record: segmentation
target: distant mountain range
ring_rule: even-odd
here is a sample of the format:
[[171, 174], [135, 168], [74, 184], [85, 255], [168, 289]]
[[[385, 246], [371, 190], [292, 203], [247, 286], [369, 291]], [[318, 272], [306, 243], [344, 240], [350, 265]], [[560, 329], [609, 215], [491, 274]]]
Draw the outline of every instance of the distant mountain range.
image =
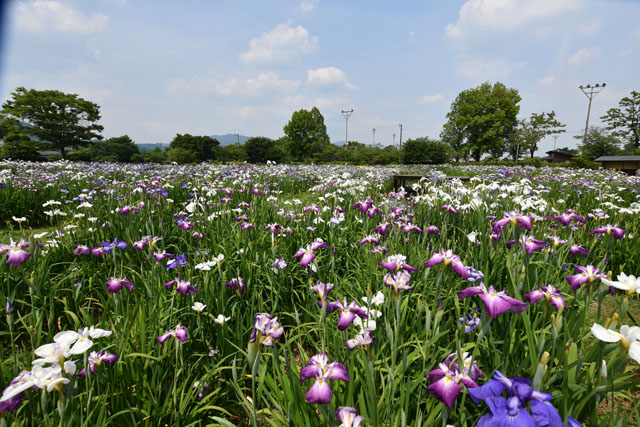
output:
[[[221, 146], [225, 146], [237, 143], [238, 141], [243, 145], [250, 137], [242, 135], [234, 134], [225, 134], [223, 135], [210, 135], [210, 137], [219, 141]], [[138, 144], [139, 150], [144, 151], [149, 151], [153, 150], [158, 146], [161, 150], [165, 150], [171, 144], [167, 143], [146, 143], [144, 144]]]

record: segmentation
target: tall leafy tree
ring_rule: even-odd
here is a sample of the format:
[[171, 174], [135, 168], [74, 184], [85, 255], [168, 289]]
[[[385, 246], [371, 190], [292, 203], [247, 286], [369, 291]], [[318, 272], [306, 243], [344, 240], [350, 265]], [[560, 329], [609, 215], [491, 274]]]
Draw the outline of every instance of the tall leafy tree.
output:
[[631, 97], [623, 97], [619, 102], [619, 108], [610, 108], [605, 115], [600, 118], [607, 123], [607, 129], [611, 130], [613, 135], [624, 139], [630, 148], [640, 149], [640, 92], [632, 91]]
[[460, 158], [464, 158], [468, 152], [466, 145], [466, 141], [464, 129], [458, 127], [456, 117], [448, 121], [443, 127], [443, 129], [440, 135], [441, 140], [450, 145], [452, 152], [452, 157], [458, 162]]
[[29, 138], [26, 134], [14, 131], [10, 131], [9, 133], [3, 136], [3, 142], [0, 148], [0, 158], [6, 158], [16, 160], [37, 160], [39, 156], [37, 143]]
[[264, 137], [251, 137], [244, 144], [248, 162], [256, 164], [259, 163], [265, 163], [269, 160], [273, 161], [280, 162], [283, 156], [279, 147], [276, 147], [276, 142], [270, 138]]
[[450, 147], [449, 145], [443, 142], [426, 137], [420, 137], [422, 138], [410, 139], [405, 142], [402, 147], [404, 163], [407, 164], [440, 164], [444, 163], [448, 160]]
[[539, 114], [533, 112], [529, 118], [521, 122], [521, 128], [519, 134], [521, 136], [522, 150], [527, 149], [529, 152], [531, 158], [533, 158], [535, 152], [538, 148], [538, 143], [546, 136], [565, 132], [564, 127], [566, 126], [555, 119], [555, 110], [550, 113], [543, 112]]
[[[605, 129], [598, 127], [589, 127], [586, 140], [583, 141], [580, 147], [583, 157], [587, 160], [592, 161], [601, 156], [617, 155], [620, 151], [621, 140]], [[574, 138], [581, 140], [583, 139], [583, 135], [579, 135]]]
[[188, 134], [177, 134], [171, 142], [167, 152], [167, 159], [182, 164], [212, 160], [216, 158], [216, 149], [220, 144], [218, 140], [208, 136], [195, 136]]
[[11, 94], [11, 98], [3, 104], [0, 114], [3, 120], [45, 143], [52, 149], [59, 152], [64, 159], [70, 148], [87, 145], [92, 140], [99, 140], [103, 138], [98, 132], [102, 131], [104, 127], [96, 123], [100, 120], [99, 105], [83, 99], [76, 94], [68, 94], [55, 90], [38, 90], [19, 87]]
[[300, 161], [318, 156], [327, 147], [330, 142], [326, 127], [324, 123], [324, 118], [316, 106], [309, 110], [302, 109], [293, 113], [290, 121], [284, 126], [283, 130], [289, 141], [289, 150], [295, 160]]
[[462, 91], [453, 102], [450, 111], [447, 115], [448, 121], [444, 128], [456, 129], [464, 135], [464, 140], [475, 160], [479, 161], [483, 154], [488, 153], [495, 157], [499, 157], [505, 150], [507, 137], [514, 132], [517, 122], [517, 116], [519, 112], [519, 104], [521, 97], [516, 89], [508, 88], [503, 84], [498, 82], [493, 85], [486, 82], [479, 86]]
[[120, 162], [131, 162], [132, 157], [139, 152], [139, 148], [131, 138], [127, 135], [123, 135], [123, 136], [111, 138], [103, 141], [96, 142], [90, 145], [89, 149], [92, 160], [110, 160]]

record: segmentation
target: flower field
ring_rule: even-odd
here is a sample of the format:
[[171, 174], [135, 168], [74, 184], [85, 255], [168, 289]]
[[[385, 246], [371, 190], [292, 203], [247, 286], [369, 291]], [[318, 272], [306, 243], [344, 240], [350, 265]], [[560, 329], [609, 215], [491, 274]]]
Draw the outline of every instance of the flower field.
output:
[[445, 178], [443, 171], [425, 166], [411, 169], [427, 177], [410, 189], [393, 191], [391, 177], [403, 169], [341, 166], [161, 165], [123, 165], [91, 163], [4, 162], [0, 167], [0, 295], [7, 305], [0, 319], [1, 358], [0, 373], [0, 425], [84, 425], [461, 426], [605, 426], [634, 425], [639, 420], [640, 294], [640, 179], [606, 171], [469, 166], [449, 167], [451, 174], [473, 176], [469, 183]]

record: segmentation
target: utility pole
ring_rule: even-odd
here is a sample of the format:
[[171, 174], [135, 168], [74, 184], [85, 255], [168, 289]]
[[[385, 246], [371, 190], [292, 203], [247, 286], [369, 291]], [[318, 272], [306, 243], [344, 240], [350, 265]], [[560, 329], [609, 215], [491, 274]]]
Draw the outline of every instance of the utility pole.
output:
[[400, 129], [399, 142], [399, 149], [402, 150], [402, 134], [403, 124], [399, 124]]
[[239, 138], [239, 134], [238, 133], [236, 134], [237, 138], [237, 145], [239, 146], [240, 145]]
[[557, 150], [556, 149], [556, 143], [559, 136], [560, 135], [553, 135], [554, 140], [553, 151]]
[[391, 134], [393, 135], [393, 142], [392, 146], [395, 147], [395, 139], [396, 135], [395, 133]]
[[587, 116], [584, 135], [583, 140], [583, 144], [586, 143], [591, 106], [592, 100], [597, 94], [601, 92], [606, 85], [606, 82], [601, 84], [597, 84], [593, 85], [587, 84], [586, 86], [580, 85], [579, 87], [581, 90], [589, 100]]
[[[354, 110], [352, 109], [350, 110], [342, 110], [341, 112], [342, 114], [345, 118], [345, 146], [349, 145], [348, 144], [348, 120], [350, 116], [353, 112]], [[357, 155], [357, 146], [355, 146], [355, 151]]]
[[374, 128], [372, 129], [373, 135], [373, 145], [371, 146], [375, 146], [375, 133], [376, 129]]

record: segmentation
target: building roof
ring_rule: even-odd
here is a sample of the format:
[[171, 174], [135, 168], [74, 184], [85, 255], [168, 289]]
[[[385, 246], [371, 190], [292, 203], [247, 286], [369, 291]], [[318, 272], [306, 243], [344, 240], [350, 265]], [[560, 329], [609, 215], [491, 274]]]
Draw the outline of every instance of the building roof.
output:
[[620, 156], [602, 156], [598, 158], [595, 159], [596, 162], [602, 162], [623, 161], [640, 161], [640, 155], [622, 155]]
[[562, 151], [554, 150], [550, 150], [552, 151], [548, 151], [545, 153], [550, 155], [553, 154], [558, 154], [570, 156], [576, 156], [575, 154], [567, 153]]

